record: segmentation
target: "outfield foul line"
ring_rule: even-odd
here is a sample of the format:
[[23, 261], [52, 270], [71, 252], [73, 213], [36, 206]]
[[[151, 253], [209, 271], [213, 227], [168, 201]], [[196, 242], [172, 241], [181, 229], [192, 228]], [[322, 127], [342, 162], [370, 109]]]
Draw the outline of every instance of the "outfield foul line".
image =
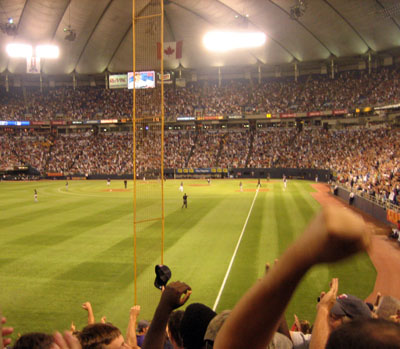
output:
[[216, 310], [226, 283], [228, 278], [234, 261], [239, 247], [245, 230], [250, 216], [256, 199], [259, 191], [259, 187], [258, 186], [252, 203], [248, 214], [241, 233], [235, 249], [230, 262], [229, 266], [222, 284], [215, 302], [213, 308], [214, 312]]

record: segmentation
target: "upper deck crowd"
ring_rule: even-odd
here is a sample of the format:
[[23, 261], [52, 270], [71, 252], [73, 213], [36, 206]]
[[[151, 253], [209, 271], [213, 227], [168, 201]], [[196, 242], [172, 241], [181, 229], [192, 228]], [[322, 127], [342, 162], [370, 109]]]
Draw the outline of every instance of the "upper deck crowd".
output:
[[[306, 112], [356, 108], [356, 107], [381, 105], [400, 101], [400, 67], [395, 66], [388, 68], [381, 68], [369, 74], [365, 71], [350, 71], [337, 73], [334, 79], [324, 75], [301, 76], [296, 83], [292, 78], [276, 78], [264, 80], [259, 83], [252, 80], [243, 80], [223, 81], [220, 87], [217, 82], [188, 82], [186, 87], [165, 86], [165, 115], [167, 120], [174, 121], [176, 116], [192, 116], [196, 114], [213, 116], [218, 115], [233, 115], [275, 113]], [[37, 88], [12, 88], [7, 93], [3, 87], [0, 91], [0, 120], [18, 120], [45, 121], [58, 119], [67, 120], [90, 120], [128, 118], [132, 118], [133, 102], [132, 91], [125, 89], [114, 90], [97, 87], [79, 87], [75, 89], [68, 87], [45, 88], [42, 92]], [[161, 114], [160, 105], [160, 87], [155, 89], [137, 90], [136, 103], [136, 116], [156, 116]]]

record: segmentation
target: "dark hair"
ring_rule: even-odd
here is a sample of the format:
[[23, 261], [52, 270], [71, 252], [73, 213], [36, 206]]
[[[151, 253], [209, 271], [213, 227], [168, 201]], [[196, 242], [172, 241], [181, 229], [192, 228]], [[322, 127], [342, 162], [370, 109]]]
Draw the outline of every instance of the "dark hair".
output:
[[50, 349], [54, 341], [52, 336], [48, 334], [35, 332], [33, 333], [28, 333], [21, 336], [16, 342], [13, 347], [13, 349]]
[[355, 320], [344, 324], [332, 332], [329, 338], [325, 349], [400, 349], [400, 325], [390, 321], [382, 319], [366, 319], [361, 320]]
[[182, 337], [184, 345], [186, 349], [199, 349], [203, 347], [204, 341], [204, 336], [206, 332], [209, 322], [217, 315], [212, 309], [205, 305], [200, 303], [193, 303], [188, 306], [185, 311], [181, 322], [180, 329], [180, 333]]
[[309, 322], [310, 321], [305, 320], [301, 320], [303, 321], [300, 321], [300, 331], [305, 334], [311, 334], [311, 326]]
[[121, 335], [121, 331], [116, 327], [111, 324], [107, 323], [106, 324], [100, 323], [95, 323], [97, 324], [92, 324], [85, 327], [82, 330], [77, 336], [82, 346], [82, 349], [93, 349], [102, 348], [103, 345], [107, 345], [117, 338]]
[[179, 347], [183, 347], [183, 342], [182, 338], [180, 334], [180, 326], [184, 313], [184, 311], [182, 311], [178, 310], [171, 313], [168, 322], [168, 331], [169, 331], [172, 338], [176, 343]]

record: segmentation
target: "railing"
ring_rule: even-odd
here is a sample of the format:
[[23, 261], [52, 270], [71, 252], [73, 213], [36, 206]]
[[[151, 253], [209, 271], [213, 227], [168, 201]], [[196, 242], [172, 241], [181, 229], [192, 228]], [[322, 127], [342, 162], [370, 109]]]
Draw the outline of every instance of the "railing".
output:
[[[400, 213], [400, 206], [392, 204], [388, 199], [377, 198], [376, 196], [369, 195], [368, 193], [357, 190], [353, 192], [358, 196], [363, 198], [385, 209], [385, 210], [389, 209], [394, 211], [398, 213]], [[336, 183], [337, 185], [343, 189], [348, 191], [352, 191], [351, 187], [342, 183]]]

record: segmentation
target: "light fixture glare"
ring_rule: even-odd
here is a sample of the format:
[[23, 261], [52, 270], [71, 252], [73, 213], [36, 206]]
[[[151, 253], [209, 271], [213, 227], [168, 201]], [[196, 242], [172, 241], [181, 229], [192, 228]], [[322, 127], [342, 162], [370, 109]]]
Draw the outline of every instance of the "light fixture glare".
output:
[[212, 32], [208, 32], [203, 38], [203, 43], [207, 50], [217, 52], [225, 52], [238, 49], [251, 48], [259, 47], [263, 45], [266, 41], [266, 35], [261, 32], [230, 32], [214, 31]]
[[6, 51], [9, 56], [14, 58], [18, 58], [22, 57], [24, 58], [32, 56], [32, 46], [24, 44], [8, 44], [6, 47]]
[[58, 46], [52, 45], [40, 45], [36, 47], [36, 56], [42, 58], [58, 58], [59, 56], [59, 50]]

